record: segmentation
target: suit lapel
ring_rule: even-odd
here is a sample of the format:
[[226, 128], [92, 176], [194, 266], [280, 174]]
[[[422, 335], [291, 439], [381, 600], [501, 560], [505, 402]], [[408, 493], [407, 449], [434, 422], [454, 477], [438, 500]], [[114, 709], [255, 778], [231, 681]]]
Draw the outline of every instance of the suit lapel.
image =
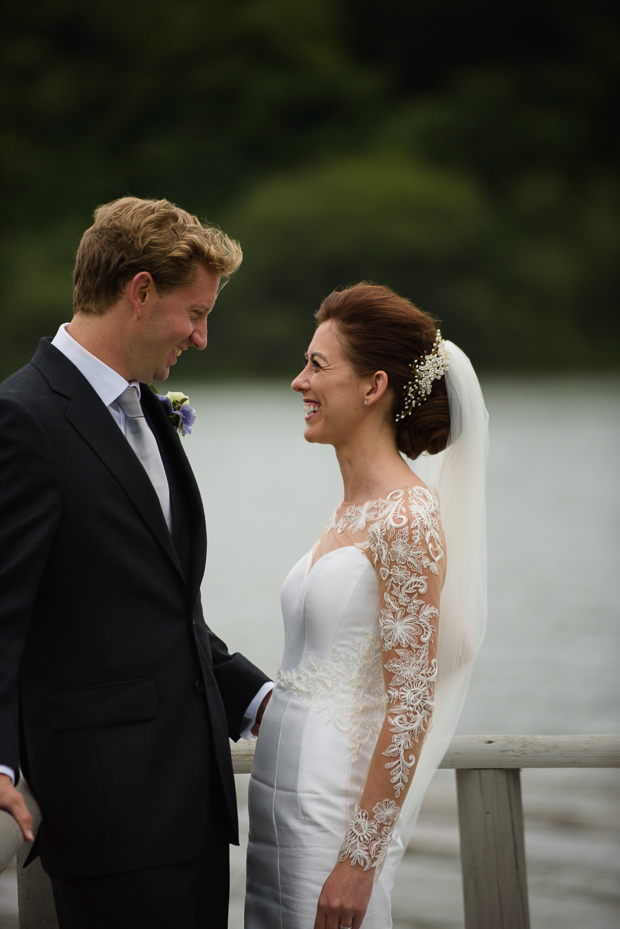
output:
[[204, 513], [199, 489], [182, 444], [183, 440], [178, 436], [170, 421], [166, 408], [147, 385], [141, 384], [142, 404], [148, 422], [157, 440], [169, 483], [173, 508], [173, 534], [181, 561], [185, 565], [193, 603], [197, 597], [204, 572], [206, 553], [206, 534]]
[[167, 527], [157, 495], [144, 469], [103, 403], [86, 379], [64, 355], [49, 344], [48, 340], [42, 340], [32, 363], [42, 374], [55, 392], [68, 398], [69, 403], [65, 412], [66, 418], [105, 465], [126, 493], [130, 501], [158, 540], [184, 578], [184, 573]]

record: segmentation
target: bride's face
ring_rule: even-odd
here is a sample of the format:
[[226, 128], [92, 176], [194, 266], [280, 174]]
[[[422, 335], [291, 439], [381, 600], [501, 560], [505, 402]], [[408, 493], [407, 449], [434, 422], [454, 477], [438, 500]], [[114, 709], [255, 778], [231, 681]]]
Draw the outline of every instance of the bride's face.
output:
[[333, 321], [328, 321], [318, 327], [306, 354], [306, 366], [292, 382], [292, 389], [303, 395], [305, 424], [304, 436], [307, 441], [338, 446], [345, 443], [352, 437], [363, 418], [366, 407], [364, 402], [369, 386], [368, 379], [360, 379], [343, 354]]

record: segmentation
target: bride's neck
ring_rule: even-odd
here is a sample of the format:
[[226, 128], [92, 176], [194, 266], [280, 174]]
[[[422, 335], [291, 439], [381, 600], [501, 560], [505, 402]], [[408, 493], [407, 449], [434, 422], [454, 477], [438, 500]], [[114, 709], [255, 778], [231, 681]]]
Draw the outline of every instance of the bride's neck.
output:
[[352, 504], [360, 504], [368, 500], [382, 495], [397, 487], [416, 482], [416, 477], [400, 455], [394, 443], [383, 442], [375, 445], [360, 444], [355, 447], [350, 446], [335, 448], [343, 480], [344, 490], [343, 500]]

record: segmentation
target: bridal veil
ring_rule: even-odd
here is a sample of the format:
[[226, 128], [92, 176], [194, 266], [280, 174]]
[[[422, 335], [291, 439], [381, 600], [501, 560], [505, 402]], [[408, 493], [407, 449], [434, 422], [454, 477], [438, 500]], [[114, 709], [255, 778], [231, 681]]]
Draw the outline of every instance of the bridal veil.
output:
[[405, 848], [415, 823], [425, 792], [451, 741], [462, 710], [475, 658], [485, 632], [487, 606], [485, 474], [488, 451], [488, 417], [479, 383], [469, 358], [453, 342], [445, 341], [450, 357], [450, 364], [445, 374], [450, 410], [450, 436], [446, 450], [434, 456], [424, 455], [409, 464], [414, 471], [438, 496], [447, 549], [447, 574], [441, 597], [438, 642], [438, 671], [432, 727], [425, 741], [414, 778], [404, 804], [398, 830]]

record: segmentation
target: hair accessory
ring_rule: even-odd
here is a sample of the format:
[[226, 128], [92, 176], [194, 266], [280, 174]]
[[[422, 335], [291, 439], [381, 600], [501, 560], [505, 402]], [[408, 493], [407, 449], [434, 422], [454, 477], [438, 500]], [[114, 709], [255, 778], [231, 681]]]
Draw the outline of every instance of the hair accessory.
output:
[[435, 341], [432, 350], [423, 356], [421, 360], [412, 362], [410, 366], [414, 375], [412, 380], [407, 382], [404, 387], [405, 403], [401, 412], [396, 415], [395, 420], [397, 422], [409, 416], [415, 407], [419, 405], [427, 399], [432, 389], [433, 381], [443, 376], [450, 365], [450, 356], [445, 342], [441, 336], [441, 331], [437, 329]]

